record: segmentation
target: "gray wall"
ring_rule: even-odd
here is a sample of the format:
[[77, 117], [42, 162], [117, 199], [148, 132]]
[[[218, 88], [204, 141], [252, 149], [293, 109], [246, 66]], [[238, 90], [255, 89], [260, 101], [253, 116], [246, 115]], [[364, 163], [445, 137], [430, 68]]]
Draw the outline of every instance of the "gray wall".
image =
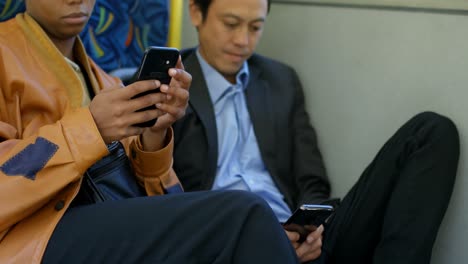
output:
[[[433, 264], [455, 264], [468, 262], [468, 250], [464, 247], [468, 242], [468, 211], [464, 203], [468, 197], [466, 152], [468, 125], [468, 16], [414, 12], [273, 4], [262, 40], [258, 49], [259, 53], [275, 58], [295, 66], [304, 84], [308, 109], [313, 123], [317, 129], [321, 146], [332, 183], [334, 196], [343, 196], [356, 180], [386, 139], [405, 121], [417, 112], [428, 110], [436, 111], [450, 117], [457, 123], [461, 138], [462, 149], [458, 176], [450, 206], [440, 230], [433, 254]], [[187, 47], [196, 44], [196, 35], [185, 16], [182, 46]]]

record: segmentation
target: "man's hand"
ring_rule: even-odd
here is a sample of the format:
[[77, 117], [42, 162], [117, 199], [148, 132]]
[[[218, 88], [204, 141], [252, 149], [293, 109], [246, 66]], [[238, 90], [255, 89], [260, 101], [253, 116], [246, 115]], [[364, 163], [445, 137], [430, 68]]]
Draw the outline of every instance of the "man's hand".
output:
[[109, 143], [113, 141], [120, 140], [130, 136], [139, 135], [144, 132], [144, 128], [132, 126], [135, 124], [151, 120], [165, 114], [160, 110], [152, 110], [137, 112], [139, 109], [160, 103], [166, 100], [166, 95], [162, 93], [153, 93], [137, 98], [131, 99], [136, 95], [140, 93], [155, 89], [160, 87], [160, 81], [149, 80], [134, 83], [126, 87], [118, 86], [103, 90], [94, 97], [89, 106], [89, 109], [93, 117], [99, 131], [105, 143]]
[[285, 230], [288, 237], [296, 251], [297, 256], [301, 262], [305, 262], [317, 259], [321, 255], [322, 241], [323, 234], [324, 228], [322, 224], [317, 228], [310, 226], [306, 228], [311, 229], [311, 233], [307, 236], [306, 240], [302, 243], [298, 242], [300, 237], [299, 233]]
[[[136, 82], [126, 87], [118, 86], [106, 89], [96, 95], [91, 102], [89, 108], [99, 131], [105, 143], [108, 143], [128, 137], [138, 135], [142, 135], [142, 143], [145, 151], [156, 151], [163, 147], [167, 129], [178, 119], [184, 116], [186, 108], [188, 104], [189, 94], [188, 90], [191, 83], [191, 75], [185, 71], [180, 58], [176, 67], [169, 70], [169, 74], [172, 78], [170, 85], [161, 85], [158, 80], [148, 80]], [[136, 124], [148, 121], [156, 118], [158, 119], [154, 126], [150, 128], [145, 128], [134, 126]], [[160, 87], [160, 93], [151, 93], [141, 97], [133, 98], [137, 95]], [[138, 110], [152, 105], [156, 105], [157, 109], [136, 112]]]
[[184, 116], [188, 105], [189, 95], [189, 90], [192, 79], [191, 75], [185, 71], [180, 56], [176, 68], [170, 69], [169, 74], [172, 78], [169, 85], [162, 84], [160, 88], [161, 92], [165, 96], [165, 100], [156, 104], [157, 109], [165, 113], [159, 117], [157, 121], [153, 127], [146, 129], [141, 138], [144, 150], [147, 151], [155, 151], [163, 147], [167, 129], [176, 121]]

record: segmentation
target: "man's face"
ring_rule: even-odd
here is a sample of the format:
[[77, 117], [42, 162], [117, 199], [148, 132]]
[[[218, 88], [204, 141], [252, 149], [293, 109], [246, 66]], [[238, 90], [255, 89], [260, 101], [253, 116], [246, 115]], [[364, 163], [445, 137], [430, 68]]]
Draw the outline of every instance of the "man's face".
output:
[[83, 29], [88, 21], [93, 9], [96, 0], [26, 0], [26, 12], [36, 20], [46, 32], [51, 39], [65, 40], [77, 36]]
[[204, 19], [201, 12], [197, 6], [190, 2], [190, 12], [193, 26], [197, 27], [200, 47], [200, 52], [204, 59], [227, 79], [233, 83], [235, 82], [235, 76], [240, 69], [245, 60], [251, 56], [255, 49], [262, 34], [265, 21], [267, 14], [267, 0], [213, 0]]

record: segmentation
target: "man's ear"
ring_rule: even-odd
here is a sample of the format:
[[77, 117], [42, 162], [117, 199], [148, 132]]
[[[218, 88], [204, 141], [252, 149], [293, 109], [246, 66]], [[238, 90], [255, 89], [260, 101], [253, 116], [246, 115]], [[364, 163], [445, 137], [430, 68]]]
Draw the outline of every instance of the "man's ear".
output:
[[191, 20], [192, 25], [197, 28], [203, 23], [203, 16], [201, 11], [198, 5], [193, 2], [195, 1], [191, 0], [189, 2], [189, 12]]

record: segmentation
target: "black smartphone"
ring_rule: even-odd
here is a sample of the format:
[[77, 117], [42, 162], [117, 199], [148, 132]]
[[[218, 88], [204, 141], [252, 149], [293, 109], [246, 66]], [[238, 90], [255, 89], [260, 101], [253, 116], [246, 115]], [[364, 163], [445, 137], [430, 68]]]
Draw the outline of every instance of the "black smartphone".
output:
[[[159, 80], [163, 84], [170, 84], [171, 78], [168, 73], [168, 70], [175, 67], [179, 58], [179, 50], [175, 48], [167, 47], [149, 46], [145, 51], [143, 57], [136, 75], [136, 81], [147, 80]], [[146, 127], [150, 127], [154, 125], [157, 119], [154, 119], [149, 121], [141, 123], [136, 124], [133, 126]], [[146, 95], [150, 93], [156, 93], [160, 91], [159, 88], [136, 95], [134, 98]], [[147, 107], [137, 110], [140, 111], [144, 111], [153, 109], [157, 109], [155, 105]]]
[[283, 225], [284, 229], [291, 231], [297, 232], [300, 234], [300, 238], [299, 242], [303, 242], [311, 231], [313, 231], [306, 226], [313, 226], [318, 227], [323, 224], [327, 222], [330, 218], [334, 211], [333, 206], [328, 205], [308, 204], [304, 204], [299, 207]]

